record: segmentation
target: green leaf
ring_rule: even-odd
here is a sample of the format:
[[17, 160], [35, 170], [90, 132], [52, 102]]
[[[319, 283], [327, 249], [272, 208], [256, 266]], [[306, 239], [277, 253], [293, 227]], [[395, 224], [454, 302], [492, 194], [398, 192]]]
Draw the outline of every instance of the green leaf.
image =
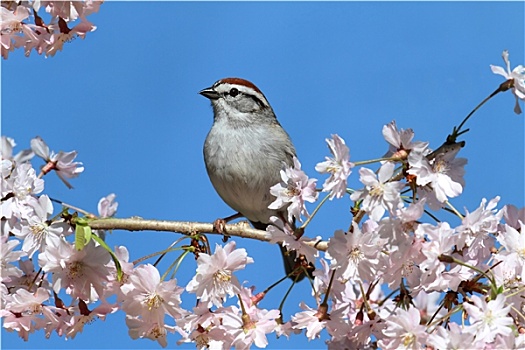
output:
[[121, 266], [119, 261], [116, 255], [106, 243], [106, 242], [96, 235], [92, 235], [92, 239], [96, 241], [101, 246], [106, 250], [108, 251], [111, 257], [115, 264], [117, 271], [117, 275], [118, 281], [122, 281], [123, 274]]
[[91, 239], [91, 228], [88, 226], [81, 225], [77, 224], [75, 230], [75, 248], [79, 251], [83, 249], [87, 243], [86, 237], [90, 237]]

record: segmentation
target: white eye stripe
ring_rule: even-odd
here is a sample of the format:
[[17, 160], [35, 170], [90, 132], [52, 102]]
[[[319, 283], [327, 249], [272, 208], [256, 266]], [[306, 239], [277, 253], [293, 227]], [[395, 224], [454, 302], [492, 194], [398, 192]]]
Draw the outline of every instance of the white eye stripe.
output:
[[214, 88], [218, 93], [222, 95], [229, 95], [231, 90], [234, 88], [238, 90], [239, 94], [236, 96], [244, 95], [252, 98], [258, 103], [264, 106], [269, 106], [267, 101], [263, 94], [257, 91], [250, 87], [242, 85], [236, 84], [224, 83], [220, 83]]

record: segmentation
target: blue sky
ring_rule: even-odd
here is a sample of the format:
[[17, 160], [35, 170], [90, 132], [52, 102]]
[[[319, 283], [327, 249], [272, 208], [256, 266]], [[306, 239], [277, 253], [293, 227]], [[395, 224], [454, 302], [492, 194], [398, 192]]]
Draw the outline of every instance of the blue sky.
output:
[[[512, 67], [524, 63], [524, 3], [496, 2], [388, 2], [256, 2], [169, 2], [141, 3], [106, 2], [98, 12], [88, 18], [99, 28], [84, 40], [76, 39], [51, 59], [34, 54], [26, 59], [22, 51], [11, 54], [8, 60], [2, 60], [2, 134], [14, 138], [20, 149], [28, 147], [31, 138], [40, 135], [54, 151], [77, 150], [86, 169], [69, 190], [53, 175], [46, 178], [46, 194], [96, 213], [97, 200], [112, 192], [117, 194], [119, 217], [140, 216], [144, 218], [209, 222], [233, 213], [217, 196], [207, 177], [202, 156], [202, 145], [213, 120], [210, 104], [197, 92], [223, 77], [236, 76], [251, 80], [265, 93], [281, 123], [291, 136], [306, 173], [321, 180], [326, 179], [315, 172], [313, 167], [329, 153], [324, 140], [335, 132], [345, 139], [354, 161], [378, 158], [388, 150], [380, 129], [394, 119], [401, 128], [414, 128], [417, 140], [427, 141], [436, 149], [456, 125], [504, 80], [490, 71], [490, 64], [503, 66], [501, 52], [508, 48]], [[513, 114], [514, 99], [509, 91], [490, 100], [466, 125], [472, 130], [465, 135], [466, 146], [459, 155], [468, 158], [465, 194], [451, 202], [458, 208], [474, 210], [483, 198], [502, 197], [499, 207], [508, 203], [524, 207], [524, 116]], [[2, 329], [3, 348], [158, 348], [157, 344], [148, 340], [132, 341], [128, 336], [122, 312], [88, 326], [72, 341], [54, 336], [45, 341], [42, 333], [34, 334], [27, 344]], [[256, 263], [238, 276], [261, 291], [278, 278], [282, 269], [277, 247], [238, 238], [237, 245], [246, 248]], [[110, 246], [126, 244], [133, 260], [166, 247], [180, 236], [168, 233], [115, 231], [107, 239]], [[348, 199], [329, 202], [307, 230], [307, 235], [328, 237], [337, 229], [349, 227]], [[323, 348], [323, 341], [308, 342], [304, 336], [297, 336], [290, 342], [270, 336], [270, 348]], [[303, 281], [285, 307], [286, 318], [297, 310], [301, 298], [313, 305], [307, 283]], [[281, 286], [261, 306], [269, 308], [277, 305], [287, 286]], [[195, 266], [189, 260], [177, 278], [185, 284]], [[360, 187], [356, 170], [349, 184], [354, 188]], [[169, 347], [175, 346], [175, 337], [168, 339]], [[194, 301], [191, 297], [185, 306], [189, 308]]]

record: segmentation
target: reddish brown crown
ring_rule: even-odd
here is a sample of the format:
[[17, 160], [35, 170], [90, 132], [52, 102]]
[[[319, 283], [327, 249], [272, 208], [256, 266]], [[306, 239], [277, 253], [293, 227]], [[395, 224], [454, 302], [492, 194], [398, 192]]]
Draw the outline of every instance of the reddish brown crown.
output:
[[262, 94], [262, 92], [252, 83], [251, 82], [241, 78], [225, 78], [218, 81], [221, 83], [225, 83], [241, 85], [249, 87], [258, 92]]

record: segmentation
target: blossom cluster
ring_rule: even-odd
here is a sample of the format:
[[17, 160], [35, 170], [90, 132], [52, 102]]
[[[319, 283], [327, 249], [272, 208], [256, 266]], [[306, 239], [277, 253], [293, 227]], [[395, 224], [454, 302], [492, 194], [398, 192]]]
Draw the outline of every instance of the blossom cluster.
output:
[[[67, 210], [53, 216], [54, 208], [50, 197], [44, 193], [44, 175], [54, 172], [69, 187], [68, 179], [76, 177], [85, 170], [81, 163], [75, 161], [77, 152], [52, 152], [41, 137], [31, 139], [31, 148], [14, 154], [15, 141], [2, 135], [1, 142], [1, 233], [0, 237], [1, 301], [0, 316], [7, 331], [15, 331], [24, 341], [35, 331], [42, 330], [48, 338], [53, 332], [66, 338], [75, 338], [85, 325], [119, 310], [124, 311], [130, 338], [151, 338], [165, 348], [168, 333], [178, 332], [182, 342], [196, 342], [200, 344], [220, 344], [223, 348], [236, 347], [245, 348], [253, 344], [263, 348], [267, 343], [266, 334], [276, 330], [281, 311], [261, 309], [257, 306], [251, 289], [241, 286], [233, 273], [253, 262], [244, 249], [236, 249], [234, 240], [223, 246], [217, 245], [214, 254], [199, 253], [196, 274], [185, 288], [178, 285], [176, 279], [165, 280], [156, 267], [150, 264], [136, 265], [130, 262], [127, 248], [123, 246], [114, 247], [114, 260], [102, 241], [89, 240], [80, 250], [74, 244], [75, 221]], [[90, 214], [86, 216], [102, 218], [114, 216], [118, 206], [113, 193], [98, 201], [98, 215]], [[181, 307], [181, 294], [185, 291], [198, 297], [201, 303], [191, 312]], [[45, 161], [38, 175], [30, 161], [36, 155]], [[227, 299], [240, 296], [239, 305], [223, 305]], [[95, 231], [96, 236], [103, 237], [105, 232]]]
[[[103, 1], [90, 0], [80, 1], [44, 1], [34, 0], [32, 1], [2, 1], [0, 12], [1, 55], [6, 60], [10, 52], [18, 48], [23, 48], [26, 56], [29, 56], [33, 49], [40, 55], [53, 56], [62, 49], [64, 44], [73, 40], [77, 37], [84, 39], [87, 33], [96, 30], [95, 26], [85, 18], [98, 10]], [[37, 13], [43, 8], [46, 13], [43, 17], [49, 17], [48, 23]], [[68, 24], [79, 20], [71, 29]]]
[[[130, 337], [151, 339], [166, 348], [170, 332], [177, 335], [179, 343], [195, 343], [198, 349], [267, 347], [269, 335], [291, 337], [303, 332], [309, 340], [325, 337], [329, 349], [461, 349], [525, 348], [525, 208], [499, 204], [501, 198], [481, 199], [478, 207], [461, 213], [450, 202], [464, 191], [466, 159], [459, 157], [462, 143], [448, 142], [434, 151], [427, 142], [414, 141], [414, 130], [399, 129], [394, 120], [382, 128], [386, 151], [374, 170], [350, 159], [350, 151], [343, 138], [335, 134], [326, 140], [331, 154], [314, 168], [327, 177], [321, 188], [316, 188], [317, 180], [309, 177], [295, 157], [292, 166], [282, 168], [280, 182], [268, 190], [276, 198], [269, 208], [286, 208], [288, 215], [273, 218], [266, 231], [272, 241], [299, 255], [297, 269], [310, 269], [311, 296], [305, 297], [294, 314], [283, 315], [281, 306], [265, 309], [259, 305], [272, 288], [258, 294], [237, 279], [236, 273], [255, 261], [232, 240], [211, 250], [196, 244], [184, 246], [181, 258], [193, 253], [196, 259], [195, 273], [185, 287], [150, 263], [132, 263], [126, 246], [110, 248], [104, 243], [104, 232], [99, 230], [79, 247], [77, 230], [83, 223], [77, 219], [83, 213], [86, 220], [114, 216], [118, 207], [113, 193], [99, 200], [97, 216], [68, 206], [55, 213], [52, 200], [44, 191], [44, 176], [53, 172], [70, 188], [69, 181], [84, 172], [83, 164], [76, 161], [77, 152], [53, 152], [40, 136], [30, 141], [31, 148], [14, 153], [14, 139], [2, 136], [1, 145], [0, 316], [7, 331], [16, 332], [25, 340], [36, 331], [73, 338], [95, 319], [120, 311], [124, 313]], [[326, 201], [343, 198], [351, 202], [348, 229], [335, 231], [324, 243], [320, 237], [307, 237], [305, 228]], [[525, 74], [513, 72], [506, 81], [519, 98]], [[436, 220], [431, 211], [439, 211], [444, 208], [456, 216], [448, 222]], [[360, 188], [350, 189], [347, 181], [352, 174], [359, 174]], [[198, 301], [191, 311], [182, 307], [183, 299], [192, 297]], [[45, 162], [38, 173], [31, 162], [36, 155]], [[318, 203], [314, 211], [307, 210], [306, 203]], [[303, 223], [298, 229], [289, 224], [295, 221]], [[325, 198], [318, 202], [320, 192]]]
[[[310, 239], [303, 237], [297, 239], [291, 231], [276, 221], [269, 229], [274, 241], [305, 256], [307, 260], [320, 262], [322, 268], [313, 271], [315, 305], [302, 304], [303, 311], [291, 316], [290, 329], [305, 329], [309, 340], [319, 337], [325, 328], [331, 338], [328, 342], [329, 348], [364, 348], [375, 345], [385, 349], [458, 348], [522, 348], [525, 344], [525, 261], [525, 211], [509, 204], [497, 211], [499, 197], [483, 201], [474, 211], [459, 215], [461, 222], [453, 228], [448, 222], [423, 223], [425, 208], [439, 209], [449, 204], [449, 199], [458, 196], [464, 188], [465, 159], [456, 157], [461, 147], [448, 148], [442, 153], [433, 153], [426, 142], [413, 142], [413, 130], [401, 130], [392, 122], [383, 128], [383, 134], [390, 148], [377, 172], [362, 166], [359, 171], [363, 188], [352, 192], [350, 197], [368, 217], [360, 226], [355, 220], [348, 231], [339, 230], [329, 239], [324, 258], [319, 259], [311, 251]], [[349, 152], [343, 140], [337, 134], [327, 141], [333, 156], [328, 167], [320, 163], [316, 168], [331, 174], [322, 188], [330, 198], [338, 197], [333, 192], [346, 185], [347, 177], [339, 174], [356, 165], [349, 162]], [[398, 291], [398, 295], [390, 300], [385, 294], [385, 290]], [[467, 325], [461, 323], [461, 311], [469, 316]], [[455, 320], [450, 315], [458, 314]]]

